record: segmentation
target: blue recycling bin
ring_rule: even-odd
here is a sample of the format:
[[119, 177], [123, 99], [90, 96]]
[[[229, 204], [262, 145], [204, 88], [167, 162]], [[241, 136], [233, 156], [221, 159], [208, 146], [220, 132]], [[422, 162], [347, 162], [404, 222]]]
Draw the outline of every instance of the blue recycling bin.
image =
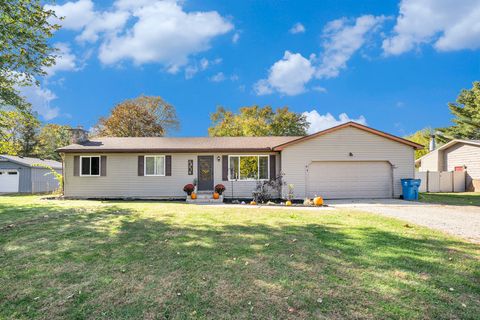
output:
[[404, 200], [413, 201], [417, 201], [418, 199], [418, 190], [422, 181], [419, 179], [401, 179], [403, 198]]

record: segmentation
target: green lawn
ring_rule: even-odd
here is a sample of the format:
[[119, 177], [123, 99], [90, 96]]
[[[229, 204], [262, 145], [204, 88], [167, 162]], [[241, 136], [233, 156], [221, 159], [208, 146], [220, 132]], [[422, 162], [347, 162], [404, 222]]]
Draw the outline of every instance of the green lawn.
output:
[[467, 192], [463, 193], [419, 193], [419, 201], [422, 202], [443, 204], [450, 205], [467, 205], [480, 206], [480, 193]]
[[355, 211], [299, 211], [210, 207], [158, 202], [115, 202], [42, 200], [34, 196], [0, 197], [0, 319], [84, 319], [191, 319], [214, 319], [359, 318], [477, 319], [480, 312], [480, 246], [424, 228], [405, 224], [401, 221]]

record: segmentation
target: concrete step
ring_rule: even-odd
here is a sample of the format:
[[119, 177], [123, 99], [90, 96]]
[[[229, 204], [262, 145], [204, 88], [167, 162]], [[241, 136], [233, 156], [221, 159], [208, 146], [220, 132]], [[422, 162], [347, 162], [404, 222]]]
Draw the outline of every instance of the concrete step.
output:
[[192, 200], [191, 198], [187, 198], [186, 202], [191, 204], [195, 204], [212, 203], [223, 203], [223, 199], [222, 198], [218, 199], [212, 199], [214, 198], [206, 199], [198, 199]]
[[197, 199], [193, 200], [190, 196], [188, 197], [187, 198], [187, 203], [223, 203], [223, 195], [220, 195], [219, 199], [213, 199], [213, 191], [211, 192], [207, 192], [204, 191], [197, 193]]

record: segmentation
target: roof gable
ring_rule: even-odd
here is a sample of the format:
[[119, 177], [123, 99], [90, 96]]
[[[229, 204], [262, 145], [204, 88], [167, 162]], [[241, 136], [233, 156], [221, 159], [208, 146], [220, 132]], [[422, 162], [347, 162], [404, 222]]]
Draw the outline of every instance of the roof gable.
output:
[[355, 122], [349, 122], [321, 131], [317, 132], [313, 134], [290, 141], [275, 147], [273, 150], [280, 151], [289, 146], [299, 143], [331, 133], [348, 127], [352, 127], [380, 136], [384, 138], [404, 144], [412, 147], [416, 149], [423, 149], [424, 146], [403, 138], [396, 136], [362, 125]]

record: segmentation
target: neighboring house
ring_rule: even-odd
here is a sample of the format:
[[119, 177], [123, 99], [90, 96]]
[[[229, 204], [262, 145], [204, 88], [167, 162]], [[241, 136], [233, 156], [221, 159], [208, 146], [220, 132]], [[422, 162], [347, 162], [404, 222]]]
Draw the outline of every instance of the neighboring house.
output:
[[[183, 186], [197, 179], [199, 191], [212, 191], [216, 184], [221, 183], [226, 186], [225, 197], [242, 198], [251, 198], [258, 181], [274, 179], [282, 174], [284, 183], [294, 185], [294, 195], [296, 199], [320, 195], [327, 199], [342, 198], [391, 198], [401, 196], [400, 178], [414, 178], [414, 150], [424, 146], [353, 122], [349, 122], [305, 137], [212, 137], [178, 138], [159, 137], [143, 138], [98, 138], [87, 141], [84, 131], [78, 128], [73, 132], [76, 143], [57, 150], [64, 155], [64, 192], [66, 197], [81, 198], [185, 198]], [[277, 197], [286, 196], [287, 186], [281, 193], [272, 196]]]
[[47, 160], [35, 158], [5, 155], [0, 155], [0, 193], [38, 193], [51, 192], [57, 190], [59, 186], [58, 182], [52, 174], [48, 174], [50, 170], [40, 167], [34, 166], [38, 164], [51, 167], [59, 173], [62, 173], [62, 163], [52, 160]]
[[466, 190], [471, 191], [480, 191], [480, 140], [465, 140], [455, 139], [445, 144], [416, 160], [416, 164], [420, 172], [431, 171], [466, 171]]

